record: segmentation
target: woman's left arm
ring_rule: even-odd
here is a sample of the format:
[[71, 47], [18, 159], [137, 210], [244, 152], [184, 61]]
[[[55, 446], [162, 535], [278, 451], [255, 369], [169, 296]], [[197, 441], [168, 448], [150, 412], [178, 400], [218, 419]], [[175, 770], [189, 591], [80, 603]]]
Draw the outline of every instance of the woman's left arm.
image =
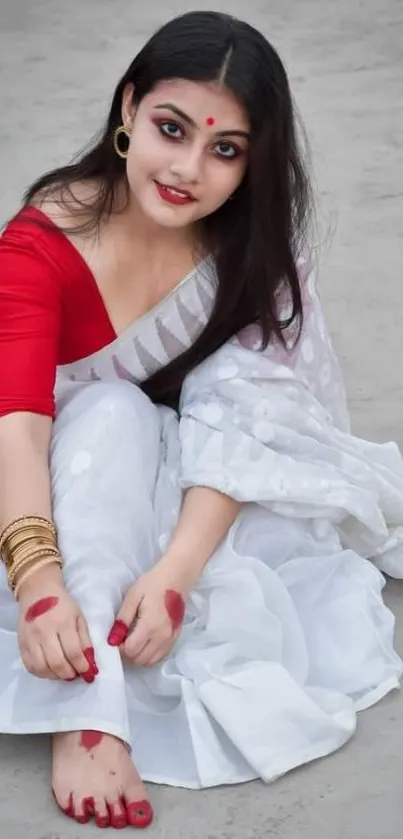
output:
[[189, 591], [196, 583], [206, 564], [222, 540], [227, 534], [241, 508], [241, 503], [218, 491], [207, 487], [192, 487], [186, 491], [179, 521], [170, 544], [166, 552], [154, 568], [170, 576], [178, 578], [185, 590]]
[[166, 656], [179, 636], [185, 613], [186, 599], [218, 545], [227, 534], [241, 507], [241, 503], [214, 489], [195, 485], [186, 491], [179, 521], [168, 548], [162, 557], [150, 571], [142, 575], [127, 593], [108, 638], [109, 645], [119, 646], [124, 659], [138, 666], [151, 666]]

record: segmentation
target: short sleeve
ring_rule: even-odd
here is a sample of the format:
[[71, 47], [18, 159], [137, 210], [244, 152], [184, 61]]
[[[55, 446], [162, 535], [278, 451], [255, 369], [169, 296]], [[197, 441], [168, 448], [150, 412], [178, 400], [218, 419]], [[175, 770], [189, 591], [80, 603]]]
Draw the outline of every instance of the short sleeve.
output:
[[46, 242], [50, 235], [30, 224], [24, 224], [25, 230], [14, 229], [12, 223], [0, 239], [0, 416], [19, 411], [27, 411], [54, 417], [55, 411], [54, 389], [61, 328], [61, 287], [57, 266], [49, 257]]

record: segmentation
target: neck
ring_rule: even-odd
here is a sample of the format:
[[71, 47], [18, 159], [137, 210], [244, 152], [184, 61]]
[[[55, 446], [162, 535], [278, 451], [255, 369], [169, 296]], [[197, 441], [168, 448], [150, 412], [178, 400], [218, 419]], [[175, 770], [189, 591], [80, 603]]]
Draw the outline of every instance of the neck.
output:
[[122, 202], [123, 209], [113, 214], [111, 221], [124, 237], [147, 250], [160, 251], [195, 250], [198, 240], [198, 230], [196, 225], [189, 225], [179, 228], [170, 228], [159, 225], [144, 215], [135, 199], [130, 197], [128, 201]]

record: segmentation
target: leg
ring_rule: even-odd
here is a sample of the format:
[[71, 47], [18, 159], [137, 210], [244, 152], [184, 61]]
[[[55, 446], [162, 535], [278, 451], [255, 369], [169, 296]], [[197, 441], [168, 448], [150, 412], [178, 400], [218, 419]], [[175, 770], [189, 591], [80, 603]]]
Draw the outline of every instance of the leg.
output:
[[[109, 702], [108, 685], [115, 674], [102, 666], [107, 658], [114, 659], [114, 669], [121, 668], [118, 651], [106, 649], [106, 638], [115, 613], [127, 588], [142, 571], [154, 561], [156, 551], [153, 524], [153, 495], [158, 468], [160, 430], [158, 412], [141, 391], [126, 383], [107, 384], [93, 383], [87, 387], [78, 389], [62, 408], [55, 423], [51, 455], [53, 506], [65, 568], [66, 584], [86, 615], [101, 670], [93, 695], [86, 694], [95, 707]], [[55, 798], [66, 814], [86, 823], [92, 815], [99, 826], [123, 827], [127, 824], [140, 827], [150, 824], [152, 813], [144, 786], [123, 741], [106, 730], [96, 730], [96, 724], [89, 729], [56, 733], [53, 738], [53, 789]], [[126, 690], [120, 678], [116, 684], [123, 698]], [[78, 685], [77, 690], [77, 705], [81, 704]], [[73, 691], [69, 696], [69, 705], [73, 700]], [[106, 683], [102, 693], [102, 680]]]

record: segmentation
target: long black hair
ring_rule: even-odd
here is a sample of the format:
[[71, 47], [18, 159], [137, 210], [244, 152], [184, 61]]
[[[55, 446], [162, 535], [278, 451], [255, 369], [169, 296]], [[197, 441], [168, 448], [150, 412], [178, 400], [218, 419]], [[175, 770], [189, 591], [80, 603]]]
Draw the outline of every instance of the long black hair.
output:
[[[94, 143], [69, 165], [54, 170], [40, 177], [26, 192], [23, 202], [28, 206], [37, 195], [61, 190], [62, 200], [76, 182], [89, 181], [97, 183], [95, 194], [81, 206], [69, 201], [69, 210], [77, 214], [77, 230], [83, 230], [89, 224], [96, 227], [114, 211], [118, 185], [126, 182], [125, 162], [116, 155], [113, 146], [114, 131], [121, 123], [122, 94], [128, 82], [135, 85], [134, 97], [137, 104], [159, 81], [176, 78], [203, 82], [220, 81], [232, 92], [248, 114], [252, 133], [247, 171], [233, 198], [203, 220], [202, 233], [204, 248], [215, 256], [218, 284], [216, 302], [208, 324], [193, 346], [146, 382], [142, 387], [153, 400], [176, 406], [185, 375], [245, 325], [258, 321], [262, 332], [262, 349], [275, 336], [284, 343], [283, 330], [296, 319], [302, 324], [302, 300], [296, 265], [297, 258], [305, 245], [311, 206], [310, 186], [297, 136], [295, 112], [285, 69], [276, 51], [261, 33], [249, 24], [226, 14], [196, 11], [184, 14], [169, 22], [155, 33], [135, 58], [117, 85], [104, 129]], [[286, 321], [280, 320], [276, 305], [276, 292], [283, 281], [288, 284], [293, 306], [290, 318]]]

